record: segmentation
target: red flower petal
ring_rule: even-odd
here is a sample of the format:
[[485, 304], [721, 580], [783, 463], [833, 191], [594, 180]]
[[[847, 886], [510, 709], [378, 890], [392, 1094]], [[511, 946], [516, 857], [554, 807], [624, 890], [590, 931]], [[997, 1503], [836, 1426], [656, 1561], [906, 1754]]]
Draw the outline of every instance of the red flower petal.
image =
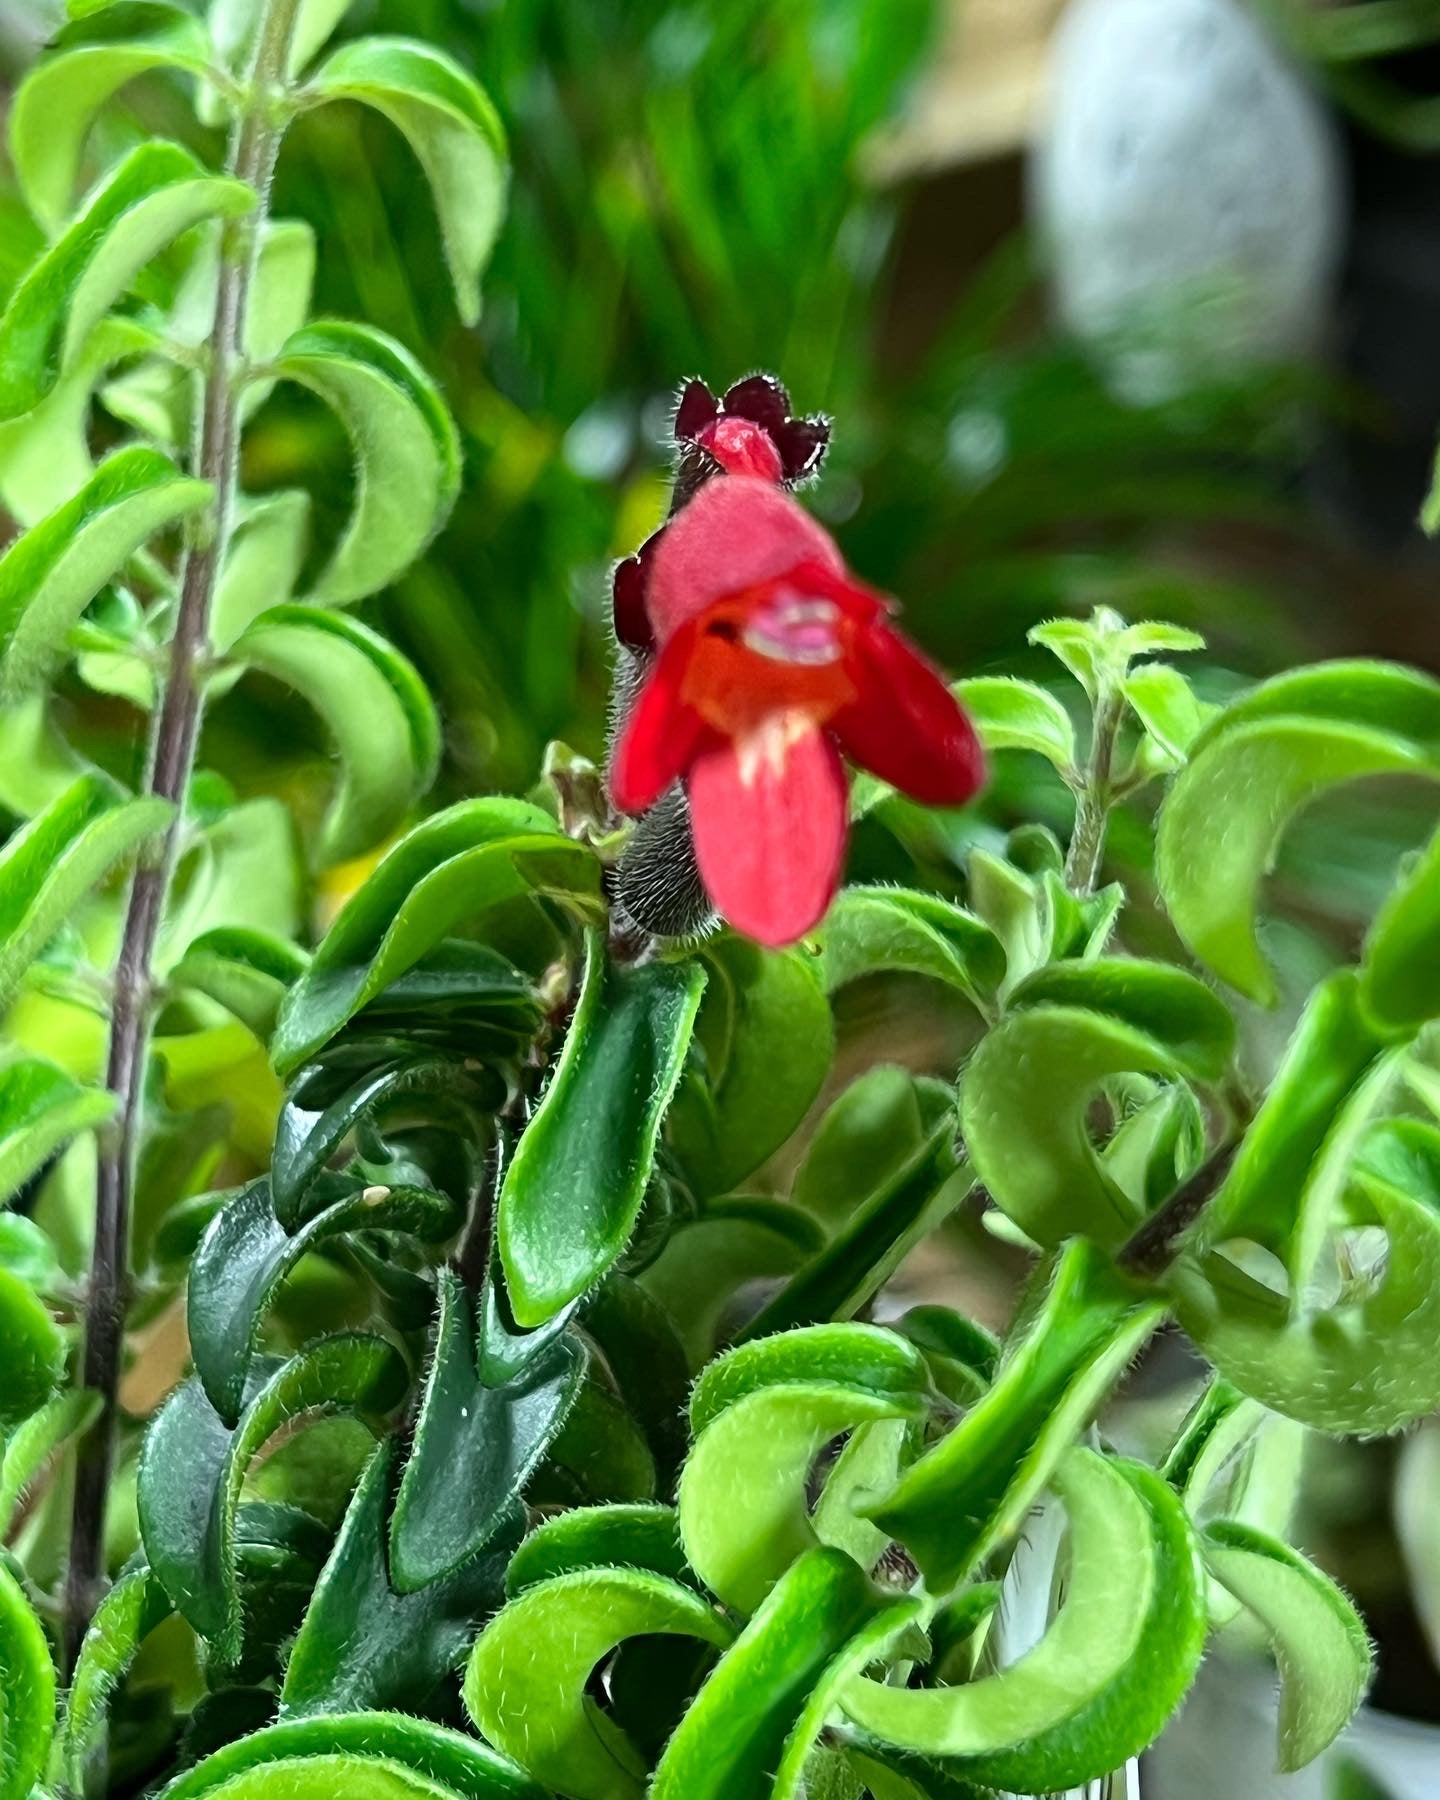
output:
[[857, 691], [855, 700], [832, 718], [829, 725], [849, 758], [925, 805], [959, 805], [973, 797], [985, 780], [985, 756], [973, 726], [934, 665], [889, 625], [878, 619], [860, 627], [846, 668]]
[[839, 885], [846, 841], [848, 797], [843, 768], [829, 736], [801, 719], [794, 735], [786, 735], [787, 718], [780, 714], [755, 738], [708, 745], [696, 760], [687, 779], [697, 860], [704, 886], [720, 912], [739, 931], [765, 945], [779, 947], [795, 942], [822, 919]]
[[721, 417], [701, 429], [695, 440], [728, 475], [750, 475], [772, 483], [780, 483], [785, 473], [781, 454], [768, 431], [748, 419]]
[[609, 773], [611, 798], [622, 813], [637, 814], [649, 809], [680, 778], [711, 734], [700, 714], [682, 698], [685, 674], [694, 650], [695, 629], [678, 632], [659, 654], [636, 699], [616, 745]]
[[750, 476], [732, 476], [706, 484], [668, 524], [653, 557], [647, 602], [650, 619], [662, 644], [676, 629], [720, 598], [748, 589], [784, 574], [807, 559], [843, 575], [844, 561], [830, 536], [808, 513], [778, 488]]
[[699, 430], [717, 416], [719, 404], [706, 383], [698, 378], [693, 378], [684, 385], [677, 407], [673, 430], [676, 440], [693, 440]]

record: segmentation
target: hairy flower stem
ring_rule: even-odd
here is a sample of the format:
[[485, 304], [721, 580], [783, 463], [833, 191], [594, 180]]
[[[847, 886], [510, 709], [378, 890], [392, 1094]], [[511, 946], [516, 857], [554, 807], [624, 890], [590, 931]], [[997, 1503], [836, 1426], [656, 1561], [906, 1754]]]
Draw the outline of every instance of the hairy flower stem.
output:
[[138, 867], [132, 884], [115, 977], [106, 1083], [118, 1102], [116, 1118], [101, 1143], [91, 1273], [85, 1314], [84, 1385], [99, 1394], [103, 1410], [78, 1449], [62, 1644], [67, 1668], [72, 1666], [102, 1588], [106, 1500], [113, 1469], [125, 1316], [132, 1189], [141, 1128], [145, 1070], [153, 1009], [153, 957], [177, 858], [181, 813], [195, 757], [202, 712], [201, 665], [206, 654], [213, 596], [232, 530], [241, 427], [239, 400], [249, 299], [274, 170], [286, 120], [281, 100], [300, 0], [270, 0], [260, 24], [250, 73], [232, 134], [227, 170], [256, 190], [256, 203], [247, 217], [224, 226], [216, 301], [193, 463], [195, 473], [212, 484], [215, 496], [203, 533], [187, 553], [162, 695], [152, 724], [146, 790], [175, 804], [177, 813], [157, 850]]
[[1100, 873], [1113, 798], [1113, 766], [1116, 743], [1124, 712], [1124, 699], [1114, 679], [1104, 679], [1094, 709], [1090, 754], [1082, 785], [1076, 795], [1076, 817], [1065, 868], [1065, 884], [1078, 896], [1093, 894]]

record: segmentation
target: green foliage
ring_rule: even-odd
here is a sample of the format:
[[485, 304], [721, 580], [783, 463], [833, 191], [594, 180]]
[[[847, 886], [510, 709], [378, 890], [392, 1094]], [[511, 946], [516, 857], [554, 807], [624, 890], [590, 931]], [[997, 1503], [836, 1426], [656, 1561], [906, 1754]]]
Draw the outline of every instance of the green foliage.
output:
[[[485, 268], [529, 268], [534, 310], [485, 320], [497, 359], [525, 332], [546, 349], [536, 437], [606, 404], [595, 361], [628, 323], [615, 246], [645, 271], [648, 392], [705, 355], [750, 365], [753, 331], [790, 353], [797, 391], [845, 403], [861, 384], [850, 327], [884, 241], [889, 205], [843, 174], [891, 105], [928, 26], [928, 5], [865, 0], [768, 12], [764, 70], [747, 81], [756, 8], [706, 9], [694, 43], [610, 6], [556, 11], [544, 66], [581, 73], [571, 114], [524, 86], [541, 63], [534, 8], [493, 8], [473, 29], [507, 121], [467, 67], [428, 41], [346, 36], [340, 0], [216, 0], [205, 16], [156, 3], [87, 8], [19, 87], [10, 123], [20, 190], [43, 238], [0, 315], [0, 496], [24, 527], [0, 561], [0, 801], [19, 822], [0, 852], [0, 1200], [0, 1800], [53, 1790], [363, 1800], [790, 1800], [1043, 1794], [1115, 1775], [1181, 1706], [1213, 1624], [1248, 1614], [1275, 1646], [1284, 1768], [1318, 1757], [1364, 1698], [1372, 1652], [1349, 1598], [1286, 1543], [1305, 1428], [1370, 1436], [1440, 1407], [1440, 1130], [1420, 1114], [1439, 999], [1440, 837], [1402, 864], [1357, 953], [1317, 986], [1267, 1067], [1252, 1014], [1222, 997], [1273, 993], [1261, 884], [1295, 815], [1346, 782], [1408, 774], [1432, 801], [1440, 727], [1436, 683], [1388, 664], [1335, 664], [1278, 677], [1215, 708], [1172, 660], [1203, 648], [1193, 629], [1100, 610], [1036, 626], [1025, 672], [959, 682], [1005, 793], [1026, 773], [1047, 784], [1007, 837], [989, 816], [931, 818], [875, 783], [854, 803], [865, 870], [805, 944], [771, 952], [724, 930], [695, 943], [641, 941], [609, 903], [623, 833], [594, 766], [561, 747], [530, 798], [425, 796], [464, 768], [435, 701], [472, 677], [433, 627], [447, 556], [432, 551], [467, 477], [523, 551], [504, 590], [484, 553], [464, 564], [467, 628], [511, 650], [484, 702], [497, 753], [565, 701], [536, 694], [579, 630], [574, 568], [611, 548], [580, 481], [497, 429], [500, 392], [427, 373], [405, 302], [360, 323], [310, 320], [317, 231], [270, 215], [272, 162], [292, 125], [313, 159], [343, 149], [316, 221], [360, 288], [384, 286], [365, 223], [366, 108], [428, 184], [461, 324], [475, 324]], [[886, 1287], [923, 1242], [978, 1243], [980, 1222], [1033, 1260], [1001, 1336], [945, 1304], [894, 1307]], [[1115, 1453], [1106, 1414], [1127, 1369], [1175, 1319], [1212, 1374], [1157, 1468]], [[885, 572], [938, 456], [902, 449], [880, 407], [865, 425]], [[1012, 513], [1051, 525], [1098, 493], [1076, 469], [963, 508], [993, 571]], [[142, 78], [201, 125], [231, 128], [225, 174], [160, 133], [112, 132], [116, 96]], [[1033, 1510], [1058, 1521], [1038, 1640], [1016, 1657], [1005, 1633]], [[1129, 806], [1128, 841], [1155, 845], [1154, 876], [1103, 885], [1109, 825]], [[1085, 383], [1082, 418], [1140, 455], [1154, 440]], [[258, 724], [281, 706], [312, 752], [300, 769]], [[508, 131], [529, 160], [507, 241]], [[1137, 476], [1142, 504], [1168, 517], [1185, 490]], [[133, 721], [123, 753], [92, 723], [97, 710]], [[613, 75], [621, 42], [649, 71], [639, 90]], [[337, 489], [316, 442], [351, 460]], [[1223, 419], [1182, 430], [1220, 447]]]

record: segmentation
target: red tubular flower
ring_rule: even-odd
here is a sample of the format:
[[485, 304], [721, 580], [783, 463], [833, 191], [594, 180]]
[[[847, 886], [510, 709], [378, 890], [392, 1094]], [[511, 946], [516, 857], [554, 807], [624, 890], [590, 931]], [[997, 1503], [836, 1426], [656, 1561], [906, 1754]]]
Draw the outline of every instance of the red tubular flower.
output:
[[959, 805], [973, 796], [984, 780], [984, 755], [970, 723], [939, 673], [890, 623], [891, 603], [850, 576], [830, 535], [778, 487], [741, 473], [706, 485], [667, 527], [650, 560], [646, 608], [659, 653], [620, 736], [609, 779], [615, 804], [625, 813], [645, 812], [679, 778], [687, 785], [699, 872], [715, 905], [738, 930], [772, 947], [794, 942], [819, 922], [839, 885], [846, 839], [848, 798], [841, 753], [927, 805]]
[[[680, 454], [671, 511], [673, 517], [715, 476], [746, 475], [789, 488], [817, 473], [829, 445], [830, 423], [824, 416], [793, 417], [789, 393], [775, 376], [761, 372], [735, 383], [718, 399], [702, 379], [690, 379], [681, 391], [674, 422], [674, 438]], [[648, 652], [655, 644], [646, 604], [651, 563], [666, 526], [662, 525], [635, 554], [622, 560], [614, 570], [613, 617], [618, 642], [635, 652]]]

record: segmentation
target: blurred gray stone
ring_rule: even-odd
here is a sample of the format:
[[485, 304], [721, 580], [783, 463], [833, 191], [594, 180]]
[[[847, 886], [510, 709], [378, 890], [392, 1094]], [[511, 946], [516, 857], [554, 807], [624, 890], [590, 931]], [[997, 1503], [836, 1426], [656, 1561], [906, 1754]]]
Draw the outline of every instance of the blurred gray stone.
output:
[[1242, 0], [1074, 0], [1057, 33], [1049, 101], [1031, 162], [1031, 209], [1052, 260], [1056, 304], [1065, 324], [1084, 339], [1117, 344], [1133, 378], [1162, 380], [1172, 359], [1226, 366], [1302, 354], [1316, 345], [1327, 318], [1341, 239], [1343, 180], [1332, 124], [1299, 73], [1262, 31]]

